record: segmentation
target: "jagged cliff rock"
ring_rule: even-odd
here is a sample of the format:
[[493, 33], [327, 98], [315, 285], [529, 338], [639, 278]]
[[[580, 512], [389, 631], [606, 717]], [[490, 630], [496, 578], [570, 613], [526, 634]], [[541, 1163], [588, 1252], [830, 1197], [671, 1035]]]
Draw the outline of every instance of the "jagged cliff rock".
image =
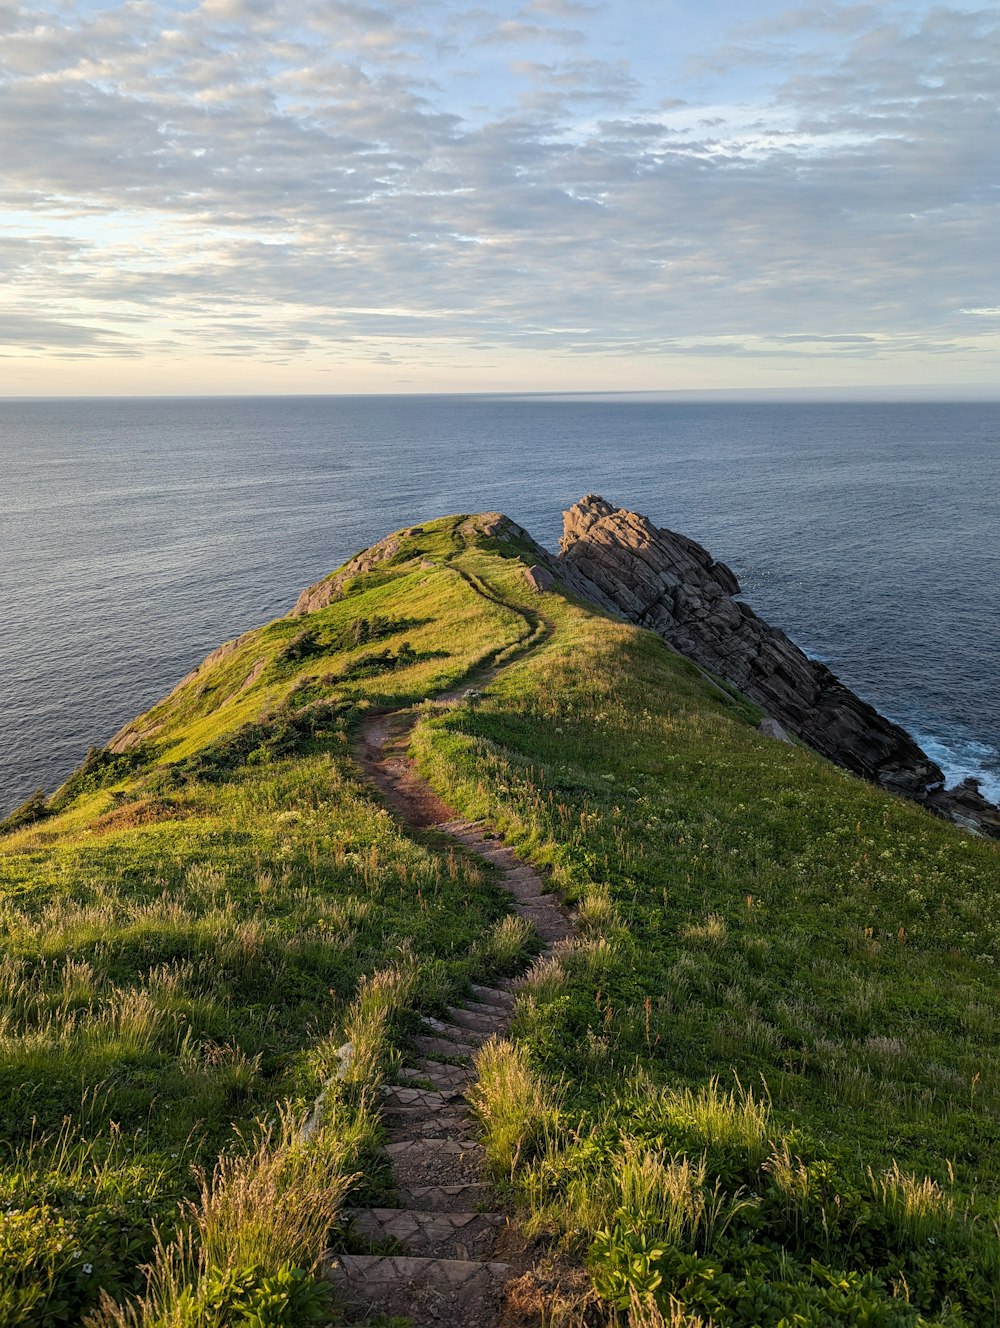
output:
[[781, 631], [771, 626], [735, 597], [740, 590], [736, 575], [692, 539], [655, 526], [647, 518], [612, 505], [596, 495], [588, 495], [565, 513], [561, 560], [567, 586], [638, 625], [652, 630], [673, 648], [735, 686], [810, 747], [857, 774], [926, 805], [971, 829], [1000, 837], [1000, 810], [985, 801], [969, 783], [947, 792], [941, 770], [903, 729], [892, 723], [845, 686], [826, 666], [809, 658]]

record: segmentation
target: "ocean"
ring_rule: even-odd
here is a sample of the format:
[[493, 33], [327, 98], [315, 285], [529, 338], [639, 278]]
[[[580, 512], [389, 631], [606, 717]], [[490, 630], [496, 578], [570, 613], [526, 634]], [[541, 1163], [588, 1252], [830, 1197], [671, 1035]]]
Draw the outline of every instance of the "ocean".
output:
[[289, 610], [299, 590], [395, 527], [449, 513], [501, 509], [555, 549], [564, 507], [591, 491], [695, 538], [736, 571], [749, 603], [882, 711], [908, 728], [954, 780], [973, 773], [992, 798], [1000, 791], [1000, 404], [773, 404], [635, 398], [631, 397], [484, 396], [0, 401], [0, 811], [9, 810], [39, 785], [51, 791], [94, 745], [161, 696], [217, 643]]

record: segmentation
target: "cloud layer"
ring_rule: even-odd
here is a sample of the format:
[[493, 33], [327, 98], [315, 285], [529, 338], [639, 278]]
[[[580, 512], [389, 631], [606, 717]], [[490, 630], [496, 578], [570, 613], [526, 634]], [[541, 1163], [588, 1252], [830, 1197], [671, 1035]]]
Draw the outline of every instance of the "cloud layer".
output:
[[415, 0], [385, 4], [308, 0], [294, 8], [267, 0], [204, 0], [192, 8], [134, 0], [117, 6], [0, 4], [0, 265], [0, 376], [29, 360], [237, 361], [273, 365], [394, 366], [413, 388], [430, 365], [462, 382], [463, 366], [540, 357], [554, 368], [572, 363], [681, 365], [692, 358], [768, 365], [765, 377], [835, 360], [848, 382], [860, 363], [925, 378], [930, 356], [942, 381], [980, 376], [996, 348], [1000, 23], [995, 10], [877, 5], [761, 6], [755, 18], [678, 53], [667, 31], [615, 26], [622, 7], [543, 0], [505, 11]]

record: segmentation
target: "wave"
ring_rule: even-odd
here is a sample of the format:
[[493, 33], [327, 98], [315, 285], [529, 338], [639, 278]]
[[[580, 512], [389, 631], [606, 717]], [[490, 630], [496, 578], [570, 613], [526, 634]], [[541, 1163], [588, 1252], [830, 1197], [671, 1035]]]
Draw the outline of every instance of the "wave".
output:
[[913, 730], [913, 737], [923, 749], [942, 769], [948, 788], [971, 776], [979, 781], [981, 794], [989, 800], [1000, 804], [1000, 750], [988, 743], [976, 739], [953, 736], [947, 739]]

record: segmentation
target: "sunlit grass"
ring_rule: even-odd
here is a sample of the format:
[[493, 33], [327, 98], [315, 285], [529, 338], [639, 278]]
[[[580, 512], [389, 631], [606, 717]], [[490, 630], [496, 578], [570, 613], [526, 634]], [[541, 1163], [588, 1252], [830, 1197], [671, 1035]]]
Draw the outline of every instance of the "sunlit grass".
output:
[[[170, 1325], [209, 1321], [214, 1298], [292, 1295], [320, 1249], [349, 1182], [380, 1194], [385, 1181], [368, 1155], [357, 1183], [348, 1155], [374, 1146], [373, 1085], [393, 1068], [407, 1009], [437, 1012], [474, 979], [517, 968], [529, 938], [480, 864], [408, 837], [360, 779], [351, 757], [351, 728], [364, 708], [423, 700], [521, 638], [526, 619], [482, 596], [452, 567], [422, 565], [422, 558], [367, 580], [347, 599], [311, 617], [305, 646], [302, 619], [274, 623], [242, 638], [130, 727], [141, 746], [128, 756], [94, 753], [41, 820], [0, 840], [0, 1139], [18, 1160], [0, 1165], [0, 1186], [17, 1195], [16, 1208], [0, 1214], [0, 1321], [76, 1323], [106, 1294], [102, 1322]], [[116, 1204], [106, 1205], [91, 1185], [73, 1190], [76, 1162], [54, 1143], [67, 1129], [78, 1157], [115, 1156], [122, 1185]], [[462, 543], [447, 520], [427, 537], [452, 551]], [[305, 1119], [313, 1122], [307, 1147], [294, 1138]], [[140, 1267], [152, 1258], [154, 1274], [146, 1287]], [[138, 1160], [130, 1195], [127, 1156]]]
[[252, 631], [130, 727], [141, 747], [121, 761], [97, 756], [40, 820], [0, 840], [0, 1137], [8, 1149], [0, 1173], [0, 1321], [42, 1322], [61, 1296], [69, 1323], [95, 1312], [105, 1325], [194, 1326], [236, 1304], [297, 1304], [298, 1323], [325, 1312], [310, 1269], [352, 1183], [380, 1197], [371, 1086], [392, 1069], [411, 1008], [440, 1014], [468, 982], [521, 971], [539, 945], [476, 861], [403, 831], [358, 779], [351, 737], [366, 710], [422, 702], [496, 658], [510, 667], [448, 714], [426, 707], [411, 746], [426, 775], [463, 816], [487, 820], [546, 874], [577, 914], [578, 934], [532, 967], [521, 984], [510, 1040], [483, 1048], [474, 1095], [490, 1166], [534, 1237], [590, 1268], [608, 1320], [659, 1328], [782, 1323], [983, 1324], [998, 1318], [996, 1114], [1000, 1111], [998, 850], [854, 780], [805, 751], [760, 737], [754, 707], [721, 693], [648, 635], [527, 587], [514, 545], [485, 547], [451, 519], [430, 524], [326, 610]]
[[[527, 977], [513, 1025], [539, 1100], [558, 1082], [563, 1126], [546, 1140], [545, 1153], [513, 1167], [528, 1228], [574, 1250], [593, 1243], [594, 1276], [612, 1311], [643, 1321], [777, 1323], [783, 1315], [829, 1313], [831, 1322], [913, 1323], [957, 1300], [973, 1322], [992, 1322], [1000, 1304], [1000, 1280], [992, 1222], [1000, 1179], [991, 1123], [1000, 1106], [996, 965], [1000, 960], [998, 849], [850, 777], [807, 752], [760, 738], [753, 709], [709, 691], [691, 666], [642, 633], [551, 600], [546, 607], [555, 630], [544, 645], [504, 674], [474, 706], [426, 720], [413, 747], [427, 776], [465, 814], [498, 825], [579, 909], [579, 936]], [[753, 1311], [751, 1288], [756, 1277], [774, 1288]], [[759, 1240], [781, 1256], [753, 1254]], [[676, 1211], [656, 1207], [675, 1194]]]

